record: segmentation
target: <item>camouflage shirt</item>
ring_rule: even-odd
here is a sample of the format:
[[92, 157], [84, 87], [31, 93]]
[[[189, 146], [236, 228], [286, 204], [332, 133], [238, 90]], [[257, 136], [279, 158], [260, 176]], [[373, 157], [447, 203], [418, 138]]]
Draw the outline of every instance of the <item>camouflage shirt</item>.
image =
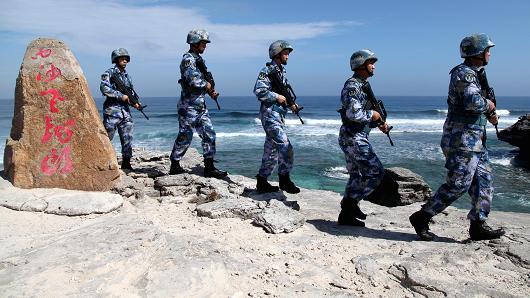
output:
[[448, 98], [448, 115], [445, 124], [441, 144], [442, 149], [446, 155], [449, 151], [453, 150], [479, 152], [485, 151], [485, 147], [483, 142], [485, 138], [485, 126], [486, 122], [484, 113], [488, 112], [490, 101], [481, 95], [481, 88], [477, 74], [478, 68], [461, 64], [450, 70], [451, 77], [449, 85]]
[[103, 106], [105, 114], [112, 115], [116, 113], [121, 113], [122, 109], [129, 111], [128, 103], [122, 100], [123, 94], [117, 90], [115, 85], [110, 81], [110, 77], [114, 74], [118, 74], [118, 76], [125, 85], [133, 88], [132, 80], [130, 76], [125, 69], [122, 73], [117, 66], [113, 66], [101, 75], [100, 92], [101, 90], [102, 95], [106, 97], [106, 99]]
[[341, 111], [341, 117], [343, 121], [343, 125], [354, 133], [364, 130], [369, 132], [369, 125], [370, 125], [373, 112], [370, 108], [371, 106], [366, 93], [361, 89], [365, 81], [354, 74], [353, 76], [346, 81], [341, 93], [341, 102], [342, 106]]
[[196, 60], [200, 57], [196, 54], [188, 52], [183, 55], [183, 57], [180, 66], [181, 80], [179, 80], [182, 88], [181, 97], [179, 104], [179, 108], [186, 108], [190, 107], [198, 110], [202, 110], [206, 109], [205, 98], [207, 82], [198, 68], [197, 69]]
[[[276, 66], [276, 62], [268, 63], [268, 64], [260, 70], [259, 74], [254, 87], [254, 93], [259, 101], [262, 103], [262, 108], [270, 108], [285, 115], [287, 113], [287, 109], [279, 104], [277, 101], [279, 94], [273, 91], [269, 77], [269, 73], [273, 71]], [[285, 85], [288, 84], [285, 67], [281, 67], [281, 72], [280, 73], [282, 80]]]

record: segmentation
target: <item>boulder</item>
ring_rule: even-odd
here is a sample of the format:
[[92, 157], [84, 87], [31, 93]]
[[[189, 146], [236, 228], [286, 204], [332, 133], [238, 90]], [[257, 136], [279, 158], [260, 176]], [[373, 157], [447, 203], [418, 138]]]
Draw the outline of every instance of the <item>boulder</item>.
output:
[[526, 114], [528, 115], [521, 116], [517, 122], [511, 126], [507, 128], [500, 131], [498, 136], [499, 140], [506, 142], [512, 145], [520, 148], [519, 154], [517, 160], [521, 162], [524, 166], [530, 167], [530, 114]]
[[14, 112], [11, 131], [6, 143], [4, 154], [5, 177], [17, 187], [24, 188], [59, 188], [76, 190], [99, 191], [109, 190], [119, 180], [120, 174], [114, 150], [109, 140], [79, 64], [70, 49], [63, 42], [53, 39], [38, 38], [28, 45], [16, 83]]
[[421, 202], [426, 200], [432, 196], [432, 192], [429, 186], [420, 175], [416, 174], [408, 169], [399, 167], [394, 167], [392, 168], [385, 169], [385, 174], [382, 183], [370, 194], [366, 200], [378, 205], [390, 207], [408, 205], [417, 202]]

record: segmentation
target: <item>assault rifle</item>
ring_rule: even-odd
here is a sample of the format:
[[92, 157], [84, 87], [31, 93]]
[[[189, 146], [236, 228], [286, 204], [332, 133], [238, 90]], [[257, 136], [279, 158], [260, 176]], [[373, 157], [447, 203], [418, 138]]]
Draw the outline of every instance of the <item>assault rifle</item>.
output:
[[110, 78], [110, 82], [114, 84], [116, 86], [117, 90], [123, 94], [128, 96], [130, 104], [134, 107], [137, 103], [139, 107], [136, 109], [141, 112], [148, 121], [150, 119], [149, 118], [143, 111], [144, 108], [148, 106], [142, 105], [139, 98], [138, 94], [135, 92], [133, 88], [126, 86], [118, 76], [115, 72]]
[[[374, 94], [368, 81], [367, 81], [363, 84], [362, 88], [363, 92], [365, 92], [371, 105], [373, 110], [377, 111], [380, 115], [381, 117], [382, 123], [385, 123], [387, 118], [387, 114], [386, 110], [382, 101], [376, 99]], [[388, 127], [388, 131], [386, 134], [390, 142], [391, 146], [395, 146], [389, 134], [390, 130], [394, 127], [393, 126], [389, 126], [391, 127]]]
[[218, 110], [220, 110], [220, 106], [217, 99], [219, 95], [218, 93], [214, 96], [211, 95], [215, 93], [215, 82], [213, 76], [211, 72], [207, 71], [207, 68], [203, 59], [199, 56], [196, 60], [196, 65], [199, 70], [202, 74], [205, 80], [210, 83], [211, 87], [210, 96], [215, 102], [218, 108]]
[[[495, 107], [496, 107], [496, 99], [494, 91], [494, 89], [489, 86], [488, 80], [486, 75], [485, 68], [481, 68], [478, 72], [478, 77], [479, 83], [481, 86], [482, 95], [486, 98], [493, 102]], [[490, 118], [492, 116], [496, 114], [496, 109], [495, 109], [487, 113], [486, 112], [486, 117]], [[498, 125], [494, 124], [497, 136], [499, 136]]]
[[[268, 75], [273, 91], [279, 94], [284, 96], [286, 99], [286, 103], [283, 104], [287, 107], [296, 106], [296, 95], [290, 84], [284, 84], [276, 65], [274, 68]], [[304, 108], [298, 105], [296, 109], [292, 112], [297, 115], [301, 123], [304, 124], [304, 122], [301, 117], [299, 112]], [[267, 63], [267, 67], [271, 65], [270, 63]]]

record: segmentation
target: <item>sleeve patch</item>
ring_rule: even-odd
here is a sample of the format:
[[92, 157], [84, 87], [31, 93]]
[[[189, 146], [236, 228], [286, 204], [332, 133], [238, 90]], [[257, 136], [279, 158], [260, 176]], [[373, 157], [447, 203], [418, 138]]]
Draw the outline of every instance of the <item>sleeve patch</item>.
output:
[[267, 75], [265, 72], [260, 72], [260, 75], [259, 73], [258, 79], [262, 80], [266, 79]]
[[473, 82], [475, 77], [474, 74], [470, 73], [466, 73], [464, 76], [464, 80], [468, 82], [469, 83]]
[[109, 74], [107, 73], [103, 73], [101, 76], [101, 80], [104, 80], [105, 81], [109, 79]]

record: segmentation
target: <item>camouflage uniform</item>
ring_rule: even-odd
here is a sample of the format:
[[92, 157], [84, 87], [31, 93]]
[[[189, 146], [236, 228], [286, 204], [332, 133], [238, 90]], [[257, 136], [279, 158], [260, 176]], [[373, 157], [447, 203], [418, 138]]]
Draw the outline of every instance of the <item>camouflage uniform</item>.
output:
[[445, 166], [448, 170], [446, 181], [437, 191], [433, 198], [421, 207], [424, 211], [434, 216], [442, 211], [467, 191], [472, 199], [472, 205], [467, 217], [471, 220], [485, 221], [490, 211], [493, 192], [491, 169], [487, 150], [485, 145], [486, 137], [485, 127], [487, 120], [484, 114], [488, 111], [490, 101], [481, 95], [481, 88], [477, 76], [478, 68], [461, 64], [452, 69], [448, 97], [448, 115], [444, 125], [441, 147], [446, 158]]
[[102, 93], [106, 98], [103, 107], [103, 123], [110, 140], [112, 140], [117, 127], [122, 149], [122, 157], [127, 158], [132, 157], [133, 121], [129, 106], [127, 102], [123, 101], [123, 94], [117, 90], [113, 83], [110, 82], [110, 77], [116, 73], [125, 85], [133, 88], [131, 77], [125, 70], [122, 73], [116, 65], [102, 74], [101, 78], [100, 89]]
[[368, 136], [371, 128], [377, 126], [371, 120], [373, 112], [370, 108], [371, 107], [366, 94], [362, 91], [362, 87], [364, 80], [355, 75], [346, 81], [341, 93], [341, 97], [342, 107], [340, 111], [343, 124], [340, 129], [338, 142], [345, 155], [347, 165], [347, 169], [350, 176], [346, 186], [344, 198], [353, 200], [357, 203], [368, 196], [382, 181], [384, 174], [384, 169], [382, 164], [378, 158], [368, 140]]
[[[261, 122], [266, 134], [262, 163], [258, 175], [265, 178], [270, 176], [278, 162], [278, 174], [283, 175], [288, 174], [292, 171], [294, 157], [293, 148], [284, 130], [285, 118], [288, 109], [280, 105], [277, 101], [278, 94], [272, 91], [268, 75], [276, 65], [275, 61], [261, 69], [254, 88], [254, 93], [261, 103], [260, 110], [260, 116]], [[284, 83], [287, 84], [286, 72], [285, 67], [281, 67], [281, 75]]]
[[215, 144], [216, 136], [205, 102], [205, 98], [207, 82], [196, 66], [197, 54], [188, 52], [184, 54], [180, 65], [182, 90], [180, 100], [178, 104], [179, 129], [179, 133], [175, 141], [170, 160], [177, 161], [181, 160], [191, 143], [193, 135], [193, 128], [195, 128], [202, 141], [203, 154], [204, 158], [213, 158], [216, 152], [216, 148]]

